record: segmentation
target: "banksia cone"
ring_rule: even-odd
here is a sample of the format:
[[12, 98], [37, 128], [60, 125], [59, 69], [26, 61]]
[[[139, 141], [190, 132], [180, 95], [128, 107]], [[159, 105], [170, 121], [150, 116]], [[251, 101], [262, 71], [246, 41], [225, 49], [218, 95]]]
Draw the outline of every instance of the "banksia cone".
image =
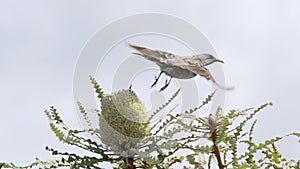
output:
[[147, 113], [144, 106], [138, 98], [135, 92], [129, 89], [128, 90], [124, 90], [114, 93], [111, 95], [105, 95], [101, 102], [102, 108], [100, 119], [100, 133], [102, 142], [112, 149], [115, 153], [130, 154], [124, 152], [134, 149], [139, 142], [144, 138], [149, 135], [150, 129], [148, 120]]

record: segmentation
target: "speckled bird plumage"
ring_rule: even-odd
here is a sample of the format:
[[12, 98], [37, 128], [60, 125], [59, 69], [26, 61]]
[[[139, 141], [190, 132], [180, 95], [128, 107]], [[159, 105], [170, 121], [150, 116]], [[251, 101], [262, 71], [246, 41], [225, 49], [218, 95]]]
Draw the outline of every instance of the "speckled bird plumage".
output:
[[142, 57], [155, 63], [160, 67], [161, 71], [158, 77], [155, 77], [155, 81], [151, 87], [155, 86], [158, 80], [162, 73], [164, 73], [171, 77], [171, 79], [165, 82], [165, 86], [161, 88], [161, 91], [165, 89], [169, 84], [171, 80], [173, 78], [182, 79], [189, 79], [199, 75], [211, 81], [219, 87], [225, 90], [230, 90], [233, 88], [225, 88], [218, 84], [209, 71], [206, 66], [211, 64], [215, 62], [219, 62], [224, 63], [222, 60], [216, 59], [213, 55], [205, 53], [191, 56], [182, 56], [171, 53], [158, 50], [154, 50], [147, 48], [139, 46], [133, 45], [128, 45], [138, 51], [138, 53], [132, 53], [134, 54], [142, 56]]

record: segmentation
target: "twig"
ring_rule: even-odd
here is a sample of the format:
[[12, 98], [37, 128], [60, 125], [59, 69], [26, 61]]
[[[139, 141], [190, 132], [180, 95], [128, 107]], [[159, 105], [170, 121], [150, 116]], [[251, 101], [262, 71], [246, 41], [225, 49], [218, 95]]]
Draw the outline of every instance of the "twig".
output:
[[215, 155], [216, 156], [219, 168], [220, 169], [224, 169], [225, 166], [224, 165], [222, 161], [220, 149], [216, 142], [217, 137], [217, 133], [215, 129], [211, 136], [211, 138], [213, 142], [214, 151], [213, 152]]
[[127, 169], [136, 169], [136, 166], [134, 164], [134, 158], [133, 157], [129, 157], [126, 159], [124, 159], [127, 164]]

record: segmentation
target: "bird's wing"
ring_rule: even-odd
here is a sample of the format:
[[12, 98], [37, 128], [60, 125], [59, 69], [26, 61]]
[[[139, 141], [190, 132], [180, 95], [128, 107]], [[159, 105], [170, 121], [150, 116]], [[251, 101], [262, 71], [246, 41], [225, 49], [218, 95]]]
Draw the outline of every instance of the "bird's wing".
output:
[[[211, 81], [220, 88], [226, 90], [233, 90], [233, 87], [224, 87], [217, 83], [216, 81], [208, 69], [203, 66], [202, 63], [198, 62], [194, 62], [191, 60], [187, 58], [188, 59], [180, 59], [180, 61], [175, 62], [174, 60], [173, 65], [176, 66], [177, 66], [181, 68], [186, 69], [205, 78]], [[168, 62], [173, 62], [171, 61], [170, 61]]]
[[144, 47], [133, 45], [129, 44], [129, 46], [135, 49], [141, 53], [133, 53], [139, 55], [143, 57], [148, 60], [152, 61], [158, 64], [160, 64], [164, 63], [164, 60], [167, 59], [177, 57], [174, 54], [162, 51], [149, 49]]
[[173, 62], [174, 67], [175, 66], [177, 66], [181, 68], [186, 69], [205, 78], [208, 80], [211, 80], [214, 84], [215, 82], [215, 80], [207, 68], [206, 68], [200, 63], [196, 63], [190, 62], [183, 60], [179, 60], [181, 61]]

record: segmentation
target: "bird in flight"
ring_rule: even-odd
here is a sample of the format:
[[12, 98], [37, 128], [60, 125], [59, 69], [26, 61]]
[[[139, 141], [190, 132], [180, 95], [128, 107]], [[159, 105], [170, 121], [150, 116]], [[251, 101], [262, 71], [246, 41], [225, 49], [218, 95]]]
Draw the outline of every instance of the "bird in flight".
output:
[[132, 54], [138, 55], [157, 64], [160, 68], [161, 72], [159, 73], [158, 77], [155, 77], [155, 81], [151, 86], [151, 88], [156, 85], [161, 75], [164, 73], [170, 77], [170, 79], [165, 81], [165, 85], [159, 90], [161, 91], [165, 90], [169, 85], [172, 79], [172, 78], [183, 79], [189, 79], [199, 75], [211, 81], [220, 88], [226, 90], [232, 90], [234, 87], [224, 87], [218, 84], [209, 71], [206, 66], [216, 62], [224, 63], [224, 62], [214, 57], [213, 55], [205, 53], [191, 56], [182, 56], [174, 54], [167, 52], [157, 50], [153, 50], [148, 48], [129, 44], [129, 46], [133, 48], [138, 51]]

